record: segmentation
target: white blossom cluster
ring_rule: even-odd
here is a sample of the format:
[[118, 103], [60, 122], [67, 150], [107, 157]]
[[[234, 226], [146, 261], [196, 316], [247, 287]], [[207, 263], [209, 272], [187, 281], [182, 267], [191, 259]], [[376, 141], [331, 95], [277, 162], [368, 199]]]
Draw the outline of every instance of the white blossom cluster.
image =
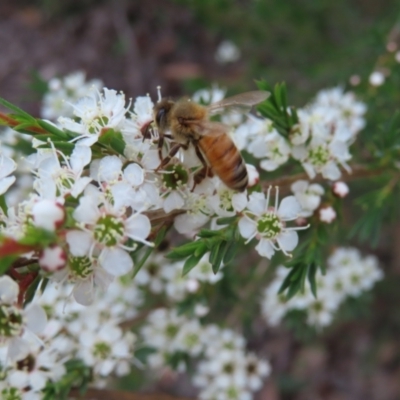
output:
[[[233, 134], [239, 148], [244, 149], [255, 157], [261, 159], [260, 167], [267, 171], [274, 171], [288, 161], [290, 157], [300, 162], [311, 180], [319, 173], [325, 178], [336, 182], [341, 176], [340, 166], [350, 172], [348, 163], [351, 158], [349, 147], [354, 141], [358, 133], [365, 125], [364, 115], [366, 111], [366, 105], [356, 100], [354, 94], [350, 92], [344, 92], [341, 87], [320, 91], [314, 101], [304, 108], [297, 111], [299, 123], [292, 128], [289, 138], [282, 136], [273, 126], [272, 121], [250, 115], [242, 122], [240, 115], [236, 117], [236, 128]], [[226, 121], [230, 121], [229, 117], [225, 117]]]
[[307, 281], [304, 291], [300, 292], [287, 301], [283, 295], [279, 296], [278, 292], [287, 274], [287, 269], [281, 266], [277, 269], [275, 278], [265, 290], [261, 303], [262, 313], [269, 324], [274, 326], [279, 324], [287, 313], [292, 310], [300, 310], [306, 312], [308, 324], [318, 327], [328, 326], [332, 321], [338, 308], [349, 296], [358, 297], [364, 292], [370, 290], [376, 282], [383, 278], [383, 271], [379, 268], [378, 261], [374, 256], [367, 256], [363, 258], [358, 250], [354, 248], [337, 248], [327, 260], [327, 271], [323, 277], [319, 271], [316, 278], [317, 288], [317, 297], [315, 298]]
[[[183, 276], [182, 273], [184, 262], [168, 262], [164, 255], [155, 252], [137, 274], [135, 278], [136, 284], [154, 294], [164, 294], [170, 301], [175, 302], [183, 300], [188, 294], [198, 292], [202, 284], [215, 284], [223, 277], [222, 268], [214, 275], [211, 264], [208, 260], [210, 253], [206, 253], [195, 267], [187, 275]], [[203, 316], [208, 310], [205, 305], [202, 306], [199, 304], [196, 310], [199, 316]]]
[[32, 303], [23, 309], [18, 305], [19, 287], [17, 283], [8, 276], [1, 276], [0, 281], [0, 374], [1, 378], [0, 387], [1, 399], [7, 400], [11, 399], [32, 400], [41, 399], [40, 393], [48, 381], [56, 382], [62, 378], [65, 372], [61, 359], [61, 355], [54, 346], [46, 347], [38, 336], [43, 333], [47, 323], [46, 313], [40, 305]]
[[0, 362], [0, 373], [3, 378], [0, 384], [1, 399], [41, 400], [46, 382], [57, 382], [67, 373], [64, 364], [67, 360], [79, 359], [92, 370], [94, 384], [103, 385], [110, 375], [122, 376], [129, 373], [134, 360], [133, 355], [136, 338], [132, 332], [122, 330], [120, 324], [134, 318], [143, 302], [142, 294], [129, 280], [123, 281], [118, 279], [113, 282], [106, 293], [101, 293], [92, 305], [85, 307], [75, 302], [70, 295], [72, 289], [71, 285], [49, 284], [43, 294], [36, 297], [30, 305], [22, 309], [17, 304], [19, 287], [9, 276], [2, 276], [0, 280]]
[[48, 90], [44, 96], [41, 113], [44, 119], [54, 120], [61, 116], [67, 117], [71, 117], [74, 111], [73, 104], [78, 100], [86, 96], [88, 92], [102, 89], [103, 83], [97, 79], [86, 81], [85, 73], [81, 71], [77, 71], [61, 78], [52, 78], [47, 82]]
[[181, 372], [186, 370], [185, 356], [199, 360], [193, 378], [193, 382], [196, 387], [200, 388], [199, 399], [206, 400], [252, 400], [252, 392], [259, 390], [262, 386], [263, 380], [270, 372], [269, 362], [260, 359], [254, 354], [246, 351], [244, 338], [236, 333], [229, 329], [222, 329], [215, 325], [201, 325], [198, 319], [189, 319], [182, 315], [178, 315], [176, 311], [161, 308], [152, 312], [149, 316], [146, 324], [141, 330], [141, 337], [145, 345], [154, 351], [148, 357], [147, 362], [151, 367], [161, 369], [179, 355], [177, 370]]

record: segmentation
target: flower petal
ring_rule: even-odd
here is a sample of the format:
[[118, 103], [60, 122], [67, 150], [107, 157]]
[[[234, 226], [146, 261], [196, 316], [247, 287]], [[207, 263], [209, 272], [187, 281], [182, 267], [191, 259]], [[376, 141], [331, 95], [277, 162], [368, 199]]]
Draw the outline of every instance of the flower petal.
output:
[[83, 281], [80, 281], [75, 284], [73, 291], [73, 296], [77, 303], [81, 304], [82, 305], [87, 306], [93, 303], [94, 297], [94, 289], [93, 280], [89, 278]]
[[181, 195], [177, 192], [176, 191], [172, 191], [167, 197], [164, 201], [163, 206], [165, 212], [168, 213], [175, 209], [181, 209], [184, 205], [185, 204], [184, 200]]
[[0, 179], [0, 195], [4, 194], [14, 182], [15, 182], [16, 178], [15, 176], [11, 176]]
[[291, 251], [297, 246], [298, 242], [298, 236], [297, 232], [292, 230], [292, 231], [285, 230], [277, 237], [277, 241], [281, 249], [285, 252], [289, 252]]
[[126, 274], [132, 270], [133, 266], [133, 262], [131, 258], [128, 253], [124, 250], [119, 248], [104, 248], [99, 257], [99, 261], [102, 267], [109, 273], [114, 276], [121, 276]]
[[257, 226], [255, 221], [253, 221], [246, 217], [242, 217], [239, 221], [238, 225], [240, 233], [245, 239], [247, 239], [255, 235], [257, 230]]
[[263, 193], [255, 192], [250, 195], [248, 204], [247, 205], [247, 209], [254, 214], [258, 216], [262, 215], [264, 212], [266, 208], [266, 202], [265, 197]]
[[34, 333], [38, 334], [42, 332], [45, 328], [47, 323], [47, 318], [46, 314], [44, 310], [40, 305], [31, 303], [24, 311], [26, 321], [26, 325], [28, 329]]
[[246, 207], [247, 203], [247, 194], [245, 193], [234, 193], [232, 197], [232, 205], [235, 210], [235, 211], [240, 212]]
[[289, 196], [282, 199], [282, 200], [279, 206], [277, 214], [282, 220], [287, 221], [293, 220], [297, 218], [300, 213], [302, 209], [301, 206], [297, 200], [294, 196]]
[[3, 275], [5, 276], [0, 277], [0, 302], [3, 303], [11, 304], [17, 301], [18, 296], [19, 292], [19, 287], [17, 283], [10, 277], [7, 275]]
[[132, 163], [127, 166], [124, 170], [123, 174], [125, 179], [134, 187], [138, 186], [142, 184], [144, 180], [144, 172], [142, 168], [137, 164], [136, 163]]
[[92, 154], [91, 149], [90, 147], [77, 144], [74, 148], [70, 158], [70, 163], [73, 170], [74, 171], [78, 171], [78, 172], [82, 171], [84, 166], [85, 166], [90, 162]]
[[147, 238], [150, 233], [151, 229], [151, 224], [149, 219], [147, 216], [140, 214], [134, 214], [126, 220], [125, 225], [125, 234], [134, 240], [142, 240]]
[[91, 246], [93, 242], [91, 235], [87, 232], [76, 230], [72, 230], [67, 232], [66, 237], [67, 242], [69, 246], [70, 251], [74, 257], [82, 257], [88, 255]]
[[255, 248], [260, 255], [262, 256], [270, 259], [273, 255], [275, 252], [275, 251], [271, 244], [268, 240], [264, 239], [261, 239], [257, 246]]

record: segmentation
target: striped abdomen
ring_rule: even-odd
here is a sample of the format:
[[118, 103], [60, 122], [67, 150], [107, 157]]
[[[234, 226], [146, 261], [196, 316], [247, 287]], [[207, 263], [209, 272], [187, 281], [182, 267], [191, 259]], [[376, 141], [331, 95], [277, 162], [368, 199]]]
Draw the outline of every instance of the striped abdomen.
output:
[[245, 190], [248, 184], [248, 176], [246, 167], [243, 158], [230, 137], [225, 133], [219, 133], [221, 134], [209, 135], [204, 135], [199, 139], [198, 144], [201, 150], [209, 162], [215, 174], [217, 174], [226, 186], [230, 188], [241, 192]]

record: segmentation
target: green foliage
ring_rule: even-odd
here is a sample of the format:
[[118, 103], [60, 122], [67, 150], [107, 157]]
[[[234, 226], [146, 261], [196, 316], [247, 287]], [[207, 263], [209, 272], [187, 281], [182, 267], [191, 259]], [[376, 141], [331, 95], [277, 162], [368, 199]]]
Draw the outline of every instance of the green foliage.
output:
[[0, 257], [0, 276], [6, 273], [14, 261], [15, 262], [19, 257], [19, 255], [7, 255], [9, 256], [4, 256]]
[[[154, 246], [152, 248], [151, 246], [147, 247], [142, 256], [136, 263], [132, 278], [134, 278], [143, 266], [151, 254], [154, 250], [154, 248], [157, 248], [161, 243], [164, 239], [166, 235], [168, 230], [166, 227], [162, 227], [159, 231], [154, 242]], [[135, 262], [136, 251], [135, 253], [131, 253], [131, 255], [134, 259]], [[140, 250], [143, 246], [144, 245], [140, 244], [138, 246], [138, 250]]]
[[116, 132], [112, 129], [107, 129], [106, 133], [101, 134], [99, 138], [99, 143], [105, 145], [106, 148], [111, 150], [117, 153], [118, 154], [123, 155], [124, 153], [125, 143], [120, 132]]
[[286, 266], [289, 270], [288, 274], [282, 284], [279, 290], [279, 294], [285, 294], [286, 298], [290, 299], [300, 291], [304, 291], [307, 280], [310, 285], [311, 290], [314, 296], [317, 297], [316, 274], [319, 268], [324, 274], [325, 270], [325, 261], [328, 250], [326, 246], [330, 243], [329, 239], [333, 229], [333, 225], [329, 225], [319, 222], [316, 218], [312, 222], [307, 236], [294, 251], [292, 260], [286, 263]]
[[[28, 304], [32, 301], [39, 286], [43, 279], [44, 278], [38, 274], [34, 280], [30, 285], [27, 290], [25, 294], [24, 303], [24, 305]], [[43, 280], [47, 281], [47, 279], [45, 279]], [[41, 285], [42, 287], [44, 286], [42, 285]]]
[[204, 229], [198, 233], [198, 240], [187, 243], [179, 247], [175, 248], [167, 254], [167, 258], [175, 261], [186, 260], [183, 269], [183, 275], [185, 275], [196, 266], [202, 257], [208, 252], [210, 252], [209, 261], [215, 274], [219, 271], [220, 267], [229, 263], [234, 259], [237, 248], [237, 243], [240, 238], [237, 229], [237, 217], [226, 219], [226, 218], [216, 221], [221, 224], [234, 221], [235, 222], [225, 228], [216, 231]]
[[[369, 191], [358, 198], [355, 203], [361, 208], [362, 214], [354, 224], [349, 233], [349, 238], [357, 237], [362, 242], [369, 242], [374, 248], [378, 245], [381, 235], [382, 227], [385, 222], [391, 223], [398, 220], [399, 214], [399, 208], [400, 188], [399, 184], [400, 180], [400, 175], [397, 171], [397, 174], [391, 177], [387, 176], [380, 179], [382, 186], [376, 189]], [[381, 181], [386, 179], [386, 184]]]
[[65, 400], [69, 398], [69, 394], [72, 388], [78, 387], [81, 394], [84, 394], [88, 386], [92, 379], [91, 369], [85, 365], [81, 360], [70, 360], [65, 363], [66, 373], [59, 382], [48, 382], [44, 390], [42, 400]]
[[290, 136], [293, 126], [298, 123], [298, 117], [296, 111], [293, 107], [289, 107], [287, 101], [287, 92], [285, 83], [278, 83], [273, 87], [264, 81], [258, 81], [257, 84], [259, 89], [269, 91], [271, 94], [269, 98], [257, 107], [258, 111], [265, 117], [271, 120], [275, 129], [284, 137], [288, 139]]

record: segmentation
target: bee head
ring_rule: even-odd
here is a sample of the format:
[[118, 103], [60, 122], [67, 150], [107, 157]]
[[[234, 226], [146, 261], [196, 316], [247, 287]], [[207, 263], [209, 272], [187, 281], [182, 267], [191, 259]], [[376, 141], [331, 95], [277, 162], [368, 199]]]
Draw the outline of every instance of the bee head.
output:
[[169, 128], [168, 117], [171, 109], [175, 103], [171, 100], [165, 99], [163, 99], [157, 103], [154, 107], [154, 118], [156, 122], [156, 124], [159, 130], [163, 132]]

